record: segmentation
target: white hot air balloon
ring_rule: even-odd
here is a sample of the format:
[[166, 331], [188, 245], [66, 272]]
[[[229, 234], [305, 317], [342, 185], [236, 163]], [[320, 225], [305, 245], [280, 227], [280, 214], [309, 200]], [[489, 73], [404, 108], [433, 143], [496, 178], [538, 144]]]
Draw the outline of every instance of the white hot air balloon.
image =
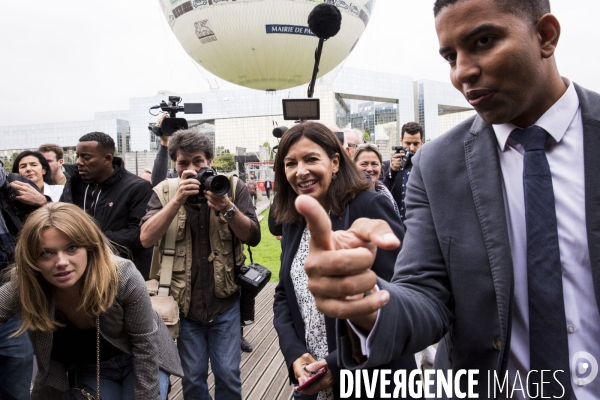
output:
[[261, 90], [278, 90], [297, 86], [309, 82], [313, 68], [315, 50], [319, 39], [313, 35], [307, 25], [307, 18], [314, 7], [321, 3], [333, 4], [341, 11], [342, 21], [339, 33], [325, 42], [319, 66], [319, 77], [332, 70], [350, 54], [369, 22], [376, 0], [159, 0], [163, 12], [176, 37], [186, 51], [198, 64], [218, 77], [238, 85]]

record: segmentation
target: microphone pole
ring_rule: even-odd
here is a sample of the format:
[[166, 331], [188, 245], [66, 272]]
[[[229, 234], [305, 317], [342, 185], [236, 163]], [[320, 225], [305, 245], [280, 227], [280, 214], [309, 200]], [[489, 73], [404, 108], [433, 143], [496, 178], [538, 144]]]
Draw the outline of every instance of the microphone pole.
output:
[[307, 94], [308, 98], [312, 98], [314, 94], [314, 91], [317, 75], [319, 71], [319, 65], [323, 47], [324, 41], [336, 35], [340, 30], [342, 18], [340, 11], [336, 6], [327, 3], [323, 3], [316, 6], [311, 12], [308, 17], [308, 24], [313, 34], [319, 38], [318, 46], [315, 52], [315, 61], [311, 80], [309, 84]]
[[314, 93], [314, 89], [318, 72], [319, 70], [319, 65], [322, 51], [324, 42], [324, 39], [320, 38], [319, 40], [317, 49], [315, 51], [315, 61], [311, 80], [308, 88], [307, 97], [312, 98]]

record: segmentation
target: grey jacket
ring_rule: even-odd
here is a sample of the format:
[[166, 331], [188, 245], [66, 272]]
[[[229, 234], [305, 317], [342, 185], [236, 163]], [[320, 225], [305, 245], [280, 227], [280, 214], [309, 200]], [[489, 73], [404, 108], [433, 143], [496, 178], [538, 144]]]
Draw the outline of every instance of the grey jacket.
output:
[[[160, 399], [158, 382], [159, 368], [171, 374], [179, 376], [183, 375], [176, 346], [162, 320], [152, 308], [145, 282], [133, 263], [128, 260], [117, 258], [118, 265], [119, 287], [114, 303], [108, 311], [100, 316], [100, 332], [105, 339], [118, 349], [133, 356], [133, 361], [135, 378], [134, 385], [134, 399]], [[39, 370], [35, 379], [31, 399], [49, 400], [60, 399], [62, 392], [69, 389], [65, 366], [50, 359], [53, 339], [53, 334], [36, 331], [29, 332]], [[20, 313], [20, 304], [18, 290], [11, 281], [0, 288], [0, 325], [13, 316]], [[52, 294], [48, 311], [54, 318], [55, 312], [55, 300]]]
[[[412, 354], [440, 340], [434, 367], [439, 370], [479, 369], [478, 384], [475, 391], [482, 398], [487, 398], [488, 371], [494, 371], [504, 377], [510, 352], [510, 338], [514, 299], [513, 290], [514, 283], [513, 268], [504, 202], [502, 178], [495, 134], [492, 127], [476, 116], [464, 122], [439, 138], [423, 146], [415, 156], [406, 198], [407, 210], [406, 233], [391, 284], [379, 278], [378, 285], [390, 292], [390, 302], [381, 309], [378, 326], [372, 331], [373, 338], [370, 356], [366, 365], [379, 365], [401, 355]], [[596, 154], [600, 148], [600, 95], [575, 85], [582, 112], [584, 144], [585, 204], [589, 249], [596, 300], [600, 304], [600, 180], [600, 157]], [[337, 348], [344, 366], [355, 368], [357, 363], [352, 359], [345, 324], [338, 323], [340, 343]], [[461, 381], [461, 389], [465, 389], [466, 379]]]

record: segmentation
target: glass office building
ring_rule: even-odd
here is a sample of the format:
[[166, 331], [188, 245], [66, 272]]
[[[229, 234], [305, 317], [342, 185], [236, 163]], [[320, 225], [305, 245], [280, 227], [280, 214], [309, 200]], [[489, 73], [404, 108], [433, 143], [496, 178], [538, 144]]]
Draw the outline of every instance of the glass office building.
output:
[[[189, 127], [207, 134], [221, 153], [226, 149], [236, 155], [242, 148], [245, 153], [260, 156], [259, 149], [267, 143], [269, 148], [277, 144], [277, 139], [272, 136], [272, 129], [277, 126], [292, 126], [295, 122], [283, 120], [282, 99], [307, 98], [307, 85], [278, 91], [262, 91], [238, 87], [232, 90], [213, 90], [201, 93], [177, 93], [161, 92], [155, 96], [131, 98], [129, 110], [102, 112], [95, 113], [95, 120], [46, 124], [0, 127], [0, 156], [9, 157], [13, 152], [31, 148], [47, 142], [55, 143], [71, 150], [83, 134], [94, 131], [106, 132], [114, 139], [119, 153], [142, 152], [152, 153], [158, 149], [158, 140], [148, 129], [148, 125], [156, 122], [158, 110], [148, 110], [153, 106], [167, 100], [170, 94], [182, 97], [182, 103], [202, 103], [202, 114], [177, 114], [188, 119]], [[433, 139], [452, 126], [468, 117], [472, 109], [459, 92], [447, 83], [424, 80], [415, 82], [411, 77], [350, 68], [339, 67], [317, 80], [314, 97], [320, 99], [320, 121], [324, 123], [334, 123], [341, 127], [353, 127], [363, 131], [367, 127], [374, 136], [385, 126], [390, 143], [398, 143], [401, 125], [416, 120], [424, 126], [427, 141]], [[454, 115], [453, 119], [446, 117], [440, 123], [440, 117]]]
[[124, 119], [108, 118], [101, 118], [89, 121], [80, 121], [40, 124], [9, 126], [0, 127], [0, 157], [5, 159], [15, 153], [30, 149], [35, 150], [40, 145], [46, 143], [53, 143], [62, 146], [68, 155], [72, 154], [80, 137], [87, 133], [98, 131], [103, 132], [111, 136], [115, 142], [119, 155], [130, 151], [129, 140], [130, 131], [128, 121]]

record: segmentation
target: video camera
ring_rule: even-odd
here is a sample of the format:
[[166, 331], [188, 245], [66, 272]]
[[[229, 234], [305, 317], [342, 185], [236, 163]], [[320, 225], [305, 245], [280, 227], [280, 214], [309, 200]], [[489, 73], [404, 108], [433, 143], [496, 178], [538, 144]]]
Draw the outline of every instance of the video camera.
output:
[[200, 190], [198, 195], [188, 197], [187, 202], [189, 204], [207, 203], [207, 200], [204, 194], [204, 190], [208, 190], [216, 195], [220, 196], [228, 193], [230, 188], [230, 182], [227, 176], [221, 175], [217, 175], [213, 169], [205, 167], [200, 169], [196, 176], [192, 178], [200, 181]]
[[402, 146], [392, 146], [391, 149], [396, 152], [394, 153], [399, 153], [405, 150], [404, 149]]
[[150, 114], [153, 115], [151, 110], [160, 108], [161, 110], [169, 113], [169, 116], [162, 121], [161, 126], [153, 125], [149, 125], [147, 128], [157, 136], [170, 136], [174, 133], [179, 130], [188, 128], [187, 120], [184, 118], [176, 118], [176, 114], [179, 112], [183, 112], [186, 114], [202, 114], [202, 103], [185, 103], [183, 107], [178, 105], [182, 100], [182, 98], [178, 96], [169, 96], [169, 102], [168, 103], [163, 100], [159, 105], [152, 106], [149, 110]]

